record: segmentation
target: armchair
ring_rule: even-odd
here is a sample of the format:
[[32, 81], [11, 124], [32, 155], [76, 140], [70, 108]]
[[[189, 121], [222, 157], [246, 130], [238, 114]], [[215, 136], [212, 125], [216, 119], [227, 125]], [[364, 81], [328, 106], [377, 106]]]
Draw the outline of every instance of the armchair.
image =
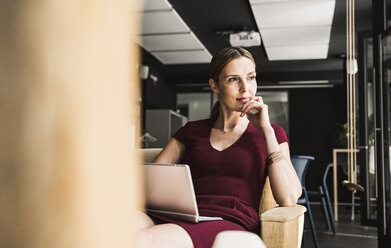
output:
[[[269, 181], [267, 178], [265, 185], [262, 198], [260, 205], [259, 214], [261, 222], [261, 237], [263, 241], [268, 248], [297, 248], [301, 246], [302, 237], [303, 231], [305, 207], [298, 205], [291, 207], [276, 207], [276, 202], [273, 197]], [[142, 157], [145, 162], [152, 162], [162, 149], [160, 148], [151, 148], [147, 149], [141, 149], [142, 153]]]

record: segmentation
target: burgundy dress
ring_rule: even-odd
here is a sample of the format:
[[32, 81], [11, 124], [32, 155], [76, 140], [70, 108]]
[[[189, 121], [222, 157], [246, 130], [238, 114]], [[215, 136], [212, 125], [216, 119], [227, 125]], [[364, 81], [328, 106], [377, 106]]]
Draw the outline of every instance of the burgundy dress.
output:
[[[173, 137], [185, 145], [186, 151], [183, 163], [190, 165], [199, 212], [203, 216], [217, 216], [222, 217], [224, 221], [203, 222], [196, 224], [174, 220], [154, 215], [149, 215], [158, 223], [174, 223], [185, 229], [191, 237], [195, 248], [204, 248], [211, 247], [216, 235], [220, 232], [226, 230], [245, 230], [259, 233], [259, 223], [258, 211], [265, 181], [268, 173], [265, 164], [266, 152], [265, 141], [261, 132], [250, 122], [247, 128], [240, 138], [230, 146], [220, 152], [211, 146], [210, 135], [213, 124], [212, 118], [188, 123], [177, 132]], [[283, 129], [277, 125], [272, 125], [279, 144], [288, 141]]]

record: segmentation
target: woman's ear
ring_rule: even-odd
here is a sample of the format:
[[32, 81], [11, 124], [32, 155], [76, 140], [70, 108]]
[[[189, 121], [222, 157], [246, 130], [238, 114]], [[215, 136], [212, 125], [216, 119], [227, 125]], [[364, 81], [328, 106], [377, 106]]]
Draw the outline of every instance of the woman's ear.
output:
[[219, 93], [217, 83], [216, 84], [215, 80], [211, 79], [209, 79], [209, 84], [213, 92], [213, 93], [217, 94]]

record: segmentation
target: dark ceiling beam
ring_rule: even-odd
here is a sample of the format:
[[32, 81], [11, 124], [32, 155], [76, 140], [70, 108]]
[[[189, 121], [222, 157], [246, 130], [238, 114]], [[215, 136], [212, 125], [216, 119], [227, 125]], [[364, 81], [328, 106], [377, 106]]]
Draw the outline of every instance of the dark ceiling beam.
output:
[[321, 80], [338, 81], [342, 81], [343, 79], [343, 71], [341, 70], [335, 70], [325, 71], [321, 70], [323, 71], [305, 71], [299, 72], [269, 72], [261, 73], [260, 76], [260, 81], [263, 82], [269, 82], [290, 81], [304, 81]]
[[[265, 83], [270, 84], [276, 83], [280, 81], [303, 81], [324, 80], [328, 80], [332, 82], [342, 82], [344, 78], [343, 70], [333, 70], [331, 71], [318, 71], [290, 72], [272, 72], [258, 73], [257, 80], [259, 84]], [[169, 74], [165, 76], [166, 83], [171, 85], [184, 84], [208, 84], [209, 77], [207, 73], [201, 73], [193, 74], [189, 76], [189, 74]]]

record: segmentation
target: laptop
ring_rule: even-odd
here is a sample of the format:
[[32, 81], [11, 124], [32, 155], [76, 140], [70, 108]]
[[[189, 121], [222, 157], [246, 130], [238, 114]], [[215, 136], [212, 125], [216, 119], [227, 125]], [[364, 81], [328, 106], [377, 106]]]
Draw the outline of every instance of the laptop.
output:
[[211, 217], [199, 216], [198, 209], [189, 166], [185, 164], [168, 164], [148, 163], [144, 163], [145, 186], [146, 200], [146, 207], [148, 212], [174, 219], [196, 223], [204, 221], [209, 221], [222, 220], [222, 217]]

